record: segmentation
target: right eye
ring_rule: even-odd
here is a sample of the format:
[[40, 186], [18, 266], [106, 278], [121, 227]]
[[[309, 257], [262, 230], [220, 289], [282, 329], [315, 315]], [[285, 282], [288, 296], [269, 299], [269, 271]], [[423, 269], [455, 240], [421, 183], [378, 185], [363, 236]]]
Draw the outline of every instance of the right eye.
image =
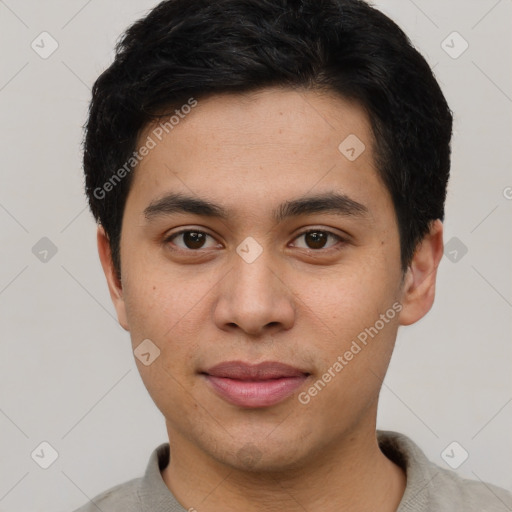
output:
[[[183, 251], [196, 251], [205, 249], [204, 245], [209, 237], [214, 241], [213, 237], [207, 233], [197, 230], [189, 230], [182, 230], [172, 234], [165, 239], [163, 243], [171, 243]], [[176, 240], [181, 241], [181, 244], [174, 241]], [[215, 248], [215, 245], [210, 246]]]

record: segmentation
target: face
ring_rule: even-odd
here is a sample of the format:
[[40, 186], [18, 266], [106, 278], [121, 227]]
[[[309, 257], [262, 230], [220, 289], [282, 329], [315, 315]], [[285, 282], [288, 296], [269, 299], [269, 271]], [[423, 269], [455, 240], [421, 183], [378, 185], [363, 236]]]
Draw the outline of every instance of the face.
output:
[[[149, 393], [165, 417], [171, 442], [180, 439], [204, 456], [233, 467], [287, 468], [330, 452], [365, 432], [374, 432], [377, 398], [400, 323], [411, 323], [408, 291], [419, 283], [412, 273], [402, 282], [398, 228], [390, 195], [378, 176], [373, 160], [373, 142], [368, 118], [360, 106], [326, 93], [268, 89], [253, 94], [216, 96], [202, 101], [151, 149], [137, 166], [125, 208], [121, 240], [121, 285], [113, 280], [105, 239], [100, 240], [100, 251], [121, 324], [130, 332], [134, 350], [146, 354], [137, 364]], [[139, 138], [142, 145], [157, 126], [148, 126]]]

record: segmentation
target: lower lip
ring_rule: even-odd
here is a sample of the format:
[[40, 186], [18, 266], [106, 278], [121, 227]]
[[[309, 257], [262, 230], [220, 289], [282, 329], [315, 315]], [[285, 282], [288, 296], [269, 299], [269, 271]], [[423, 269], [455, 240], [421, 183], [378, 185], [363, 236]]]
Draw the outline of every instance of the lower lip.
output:
[[272, 406], [282, 401], [291, 395], [304, 383], [308, 376], [286, 377], [261, 381], [246, 381], [205, 375], [206, 379], [217, 394], [231, 404], [243, 407], [255, 408]]

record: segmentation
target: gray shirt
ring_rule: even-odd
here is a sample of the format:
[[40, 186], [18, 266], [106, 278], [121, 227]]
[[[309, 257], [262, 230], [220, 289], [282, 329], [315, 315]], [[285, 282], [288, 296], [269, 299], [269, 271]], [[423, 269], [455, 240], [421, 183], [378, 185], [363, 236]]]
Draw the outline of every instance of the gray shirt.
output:
[[[384, 454], [404, 469], [408, 478], [405, 491], [397, 512], [451, 512], [455, 511], [474, 512], [512, 512], [512, 493], [487, 483], [462, 478], [452, 471], [440, 467], [430, 462], [418, 446], [405, 435], [388, 431], [377, 431], [379, 445]], [[144, 477], [134, 479], [105, 491], [75, 512], [150, 512], [188, 512], [177, 500], [164, 483], [160, 471], [169, 464], [169, 444], [165, 443], [156, 448], [151, 455]]]

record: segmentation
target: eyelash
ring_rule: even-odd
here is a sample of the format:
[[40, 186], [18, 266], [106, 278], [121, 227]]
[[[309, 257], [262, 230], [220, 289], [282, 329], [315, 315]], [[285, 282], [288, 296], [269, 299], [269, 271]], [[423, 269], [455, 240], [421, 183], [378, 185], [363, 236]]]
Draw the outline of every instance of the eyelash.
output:
[[[322, 229], [308, 229], [298, 234], [294, 240], [296, 240], [302, 236], [312, 233], [321, 233], [337, 239], [338, 243], [333, 246], [326, 248], [315, 249], [307, 248], [301, 248], [303, 249], [317, 253], [324, 252], [329, 252], [332, 250], [341, 250], [340, 243], [342, 247], [347, 243], [347, 239], [343, 238], [343, 237], [328, 230]], [[170, 235], [163, 240], [164, 244], [169, 244], [177, 237], [186, 233], [198, 233], [214, 238], [212, 235], [201, 230], [189, 229], [185, 229]], [[171, 249], [177, 252], [200, 253], [203, 251], [209, 249], [193, 249], [178, 247], [173, 244], [176, 248]]]

